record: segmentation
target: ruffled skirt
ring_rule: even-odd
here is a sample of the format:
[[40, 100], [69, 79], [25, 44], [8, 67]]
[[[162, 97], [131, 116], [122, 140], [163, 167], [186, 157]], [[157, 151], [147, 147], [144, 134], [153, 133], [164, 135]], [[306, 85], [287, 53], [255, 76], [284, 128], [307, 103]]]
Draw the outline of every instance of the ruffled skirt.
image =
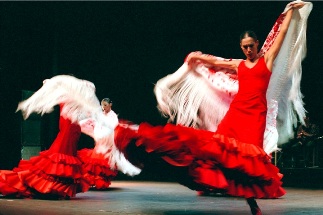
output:
[[14, 195], [18, 197], [43, 198], [65, 198], [74, 197], [76, 193], [88, 191], [89, 187], [89, 183], [82, 178], [82, 162], [76, 157], [59, 153], [52, 153], [48, 150], [41, 152], [39, 156], [32, 157], [30, 160], [21, 160], [18, 166], [11, 171], [5, 170], [0, 171], [0, 192], [4, 195]]
[[78, 156], [82, 162], [82, 167], [84, 171], [84, 173], [82, 177], [89, 182], [90, 186], [94, 186], [97, 189], [106, 189], [111, 185], [111, 181], [115, 178], [118, 172], [116, 167], [112, 168], [109, 164], [109, 160], [107, 158], [106, 159], [104, 154], [96, 153], [95, 150], [91, 149], [84, 148], [84, 149], [78, 151]]
[[40, 152], [38, 156], [31, 157], [29, 160], [21, 160], [16, 168], [11, 171], [4, 170], [0, 171], [0, 193], [4, 195], [13, 195], [19, 197], [42, 198], [59, 198], [57, 199], [74, 197], [76, 193], [88, 191], [89, 187], [89, 183], [82, 177], [83, 175], [82, 162], [76, 157], [77, 151], [77, 144], [81, 131], [80, 126], [72, 123], [69, 119], [64, 118], [60, 115], [60, 131], [48, 150]]
[[[155, 160], [163, 160], [168, 166], [165, 171], [170, 170], [176, 172], [178, 182], [193, 190], [217, 192], [225, 193], [229, 195], [247, 198], [253, 197], [258, 198], [277, 198], [285, 194], [281, 181], [282, 177], [277, 167], [271, 163], [271, 159], [260, 147], [250, 144], [241, 142], [212, 132], [201, 130], [170, 124], [163, 126], [152, 126], [146, 123], [141, 123], [138, 130], [134, 130], [124, 127], [117, 127], [115, 141], [119, 149], [124, 152], [129, 160], [138, 163], [139, 156], [134, 156], [134, 153], [142, 154], [142, 151]], [[140, 162], [145, 163], [144, 158]]]

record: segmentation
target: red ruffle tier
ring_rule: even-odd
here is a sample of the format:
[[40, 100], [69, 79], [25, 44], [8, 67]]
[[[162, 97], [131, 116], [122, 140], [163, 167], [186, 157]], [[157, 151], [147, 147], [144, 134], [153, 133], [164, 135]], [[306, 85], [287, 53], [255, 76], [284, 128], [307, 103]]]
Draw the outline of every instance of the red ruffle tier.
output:
[[15, 172], [10, 170], [1, 170], [0, 173], [0, 193], [3, 195], [8, 196], [10, 195], [18, 197], [23, 197], [28, 198], [26, 197], [31, 197], [32, 195], [28, 187], [23, 184], [22, 175], [23, 174], [28, 171]]
[[[142, 123], [139, 127], [138, 134], [130, 130], [122, 129], [127, 136], [133, 138], [137, 147], [142, 147], [150, 154], [154, 154], [166, 161], [170, 165], [180, 168], [186, 167], [188, 169], [182, 177], [186, 177], [185, 182], [182, 184], [192, 189], [199, 190], [221, 191], [233, 196], [263, 198], [276, 198], [286, 194], [281, 186], [282, 184], [281, 180], [282, 176], [279, 172], [279, 169], [271, 163], [270, 157], [260, 148], [254, 145], [245, 143], [211, 132], [170, 124], [163, 126], [152, 126], [146, 123]], [[116, 140], [121, 139], [122, 141], [116, 143], [120, 150], [126, 151], [127, 145], [131, 143], [130, 138], [127, 144], [124, 138], [117, 138]], [[120, 130], [118, 135], [122, 135], [122, 130]]]
[[17, 194], [17, 196], [24, 196], [49, 195], [56, 196], [60, 198], [73, 197], [78, 193], [87, 191], [90, 185], [82, 176], [82, 162], [76, 157], [59, 153], [51, 153], [48, 151], [44, 151], [38, 156], [30, 158], [30, 160], [21, 160], [18, 166], [11, 171], [0, 171], [2, 186], [0, 184], [0, 190], [3, 195]]
[[109, 164], [109, 161], [106, 157], [105, 159], [103, 154], [94, 153], [96, 152], [92, 149], [83, 149], [78, 151], [78, 156], [83, 163], [82, 166], [84, 170], [84, 173], [82, 177], [86, 179], [90, 184], [91, 186], [95, 186], [96, 189], [104, 189], [108, 188], [111, 184], [111, 180], [116, 177], [116, 176], [118, 172], [116, 167], [112, 169]]

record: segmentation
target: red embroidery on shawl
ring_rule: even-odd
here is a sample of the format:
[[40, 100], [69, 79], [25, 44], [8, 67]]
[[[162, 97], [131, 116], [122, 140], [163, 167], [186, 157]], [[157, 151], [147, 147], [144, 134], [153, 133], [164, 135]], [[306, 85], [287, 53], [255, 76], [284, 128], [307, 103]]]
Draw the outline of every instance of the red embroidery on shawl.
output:
[[274, 25], [269, 33], [263, 46], [259, 52], [259, 54], [257, 55], [261, 56], [265, 54], [267, 52], [274, 42], [280, 30], [281, 25], [286, 15], [285, 14], [281, 14], [276, 21]]

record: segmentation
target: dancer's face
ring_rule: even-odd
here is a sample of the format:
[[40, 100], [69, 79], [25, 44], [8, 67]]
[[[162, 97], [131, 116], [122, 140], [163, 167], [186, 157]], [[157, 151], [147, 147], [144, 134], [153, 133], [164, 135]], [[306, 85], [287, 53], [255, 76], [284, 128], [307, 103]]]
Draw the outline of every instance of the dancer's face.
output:
[[257, 56], [259, 40], [255, 40], [251, 37], [247, 37], [243, 39], [242, 38], [240, 45], [243, 52], [247, 58], [247, 59], [251, 60], [255, 58]]
[[105, 101], [102, 101], [101, 104], [102, 109], [104, 113], [108, 113], [111, 109], [112, 105], [112, 103], [109, 103]]

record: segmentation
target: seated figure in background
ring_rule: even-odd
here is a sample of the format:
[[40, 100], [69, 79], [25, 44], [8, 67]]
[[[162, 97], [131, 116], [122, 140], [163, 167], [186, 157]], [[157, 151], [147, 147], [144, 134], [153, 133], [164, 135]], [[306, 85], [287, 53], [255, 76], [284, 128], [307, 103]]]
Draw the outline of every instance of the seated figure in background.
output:
[[282, 146], [282, 151], [283, 153], [281, 167], [289, 168], [293, 168], [312, 167], [317, 165], [317, 152], [315, 147], [321, 137], [319, 137], [319, 126], [311, 121], [309, 115], [303, 118], [305, 123], [304, 125], [300, 123], [298, 127], [295, 132], [295, 137], [287, 143]]
[[305, 167], [314, 166], [315, 160], [314, 162], [315, 153], [314, 148], [316, 144], [317, 140], [319, 136], [319, 126], [316, 124], [312, 123], [309, 116], [306, 116], [304, 120], [305, 121], [305, 125], [301, 124], [298, 128], [297, 132], [296, 143], [297, 146], [301, 151], [302, 156], [303, 154], [304, 164]]

